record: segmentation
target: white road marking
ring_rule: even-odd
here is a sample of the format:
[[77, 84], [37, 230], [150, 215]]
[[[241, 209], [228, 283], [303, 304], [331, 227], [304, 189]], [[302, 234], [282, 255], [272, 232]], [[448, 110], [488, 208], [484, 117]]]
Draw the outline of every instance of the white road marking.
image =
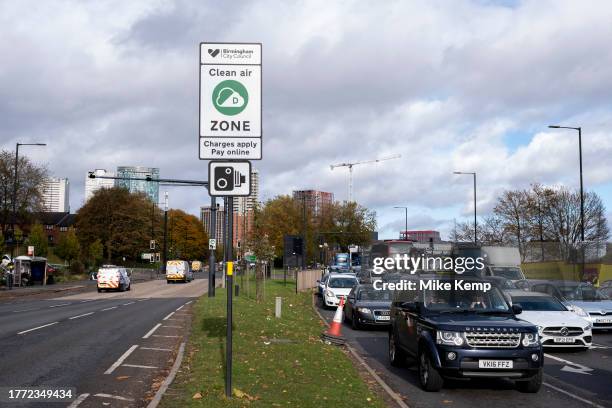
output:
[[174, 335], [153, 335], [153, 337], [171, 338], [177, 338], [182, 336]]
[[553, 389], [563, 394], [580, 401], [591, 406], [598, 408], [606, 408], [596, 403], [580, 397], [573, 394], [562, 389], [552, 385], [545, 382], [544, 381], [543, 385]]
[[609, 349], [610, 347], [611, 346], [602, 345], [594, 343], [592, 343], [591, 349]]
[[167, 320], [176, 312], [171, 312], [171, 313], [167, 315], [167, 316], [163, 318], [163, 320]]
[[145, 300], [150, 300], [150, 298], [144, 298], [146, 299], [142, 299], [138, 300], [138, 302], [147, 301]]
[[181, 306], [176, 309], [176, 311], [180, 311], [184, 306], [184, 305]]
[[94, 314], [96, 312], [90, 312], [88, 313], [87, 313], [71, 317], [68, 319], [71, 320], [76, 319], [87, 316]]
[[166, 320], [179, 321], [183, 321], [183, 319], [174, 318], [170, 318], [168, 319], [163, 319]]
[[98, 299], [87, 299], [89, 300], [84, 300], [79, 303], [84, 303], [91, 302], [96, 300]]
[[159, 367], [152, 366], [140, 365], [126, 364], [122, 364], [123, 367], [143, 368], [150, 369], [156, 369]]
[[565, 366], [561, 368], [561, 371], [564, 371], [576, 373], [588, 375], [591, 375], [590, 371], [594, 371], [594, 369], [587, 367], [583, 365], [566, 360], [549, 354], [545, 353], [545, 357], [553, 359], [566, 364]]
[[183, 326], [166, 325], [161, 326], [167, 328], [183, 328]]
[[142, 338], [145, 339], [149, 338], [161, 325], [161, 323], [158, 323], [157, 325], [153, 327], [150, 331], [145, 334]]
[[162, 351], [166, 351], [170, 352], [174, 350], [170, 349], [161, 348], [149, 347], [141, 347], [141, 350], [147, 350]]
[[138, 348], [138, 345], [133, 345], [121, 356], [120, 356], [118, 360], [113, 363], [109, 369], [108, 369], [103, 373], [106, 374], [111, 374], [116, 368], [120, 366], [127, 357], [137, 348]]
[[104, 308], [106, 309], [101, 309], [101, 311], [106, 311], [110, 310], [115, 309], [118, 307], [116, 306], [112, 306], [114, 307]]
[[56, 321], [57, 322], [54, 322], [40, 326], [26, 330], [16, 333], [19, 335], [23, 334], [36, 330], [46, 327], [54, 325], [60, 323]]
[[72, 303], [62, 303], [64, 304], [60, 304], [49, 306], [49, 308], [61, 307], [62, 306], [69, 305]]
[[85, 393], [80, 395], [66, 408], [75, 408], [79, 406], [90, 394], [89, 393]]
[[191, 301], [189, 301], [184, 304], [187, 305], [193, 302]]
[[32, 308], [30, 309], [26, 309], [11, 311], [14, 313], [20, 312], [24, 312], [28, 311], [37, 310], [36, 308]]
[[134, 401], [133, 399], [124, 397], [107, 394], [101, 393], [97, 393], [99, 394], [94, 394], [94, 396], [103, 398], [107, 398], [119, 400], [124, 401]]
[[122, 305], [125, 306], [130, 305], [136, 303], [134, 302], [129, 302]]

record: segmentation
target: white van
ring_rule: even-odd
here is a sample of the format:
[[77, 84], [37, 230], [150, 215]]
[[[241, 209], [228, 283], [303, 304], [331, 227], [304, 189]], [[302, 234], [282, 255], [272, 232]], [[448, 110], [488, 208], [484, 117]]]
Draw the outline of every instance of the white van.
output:
[[131, 284], [130, 275], [126, 269], [122, 267], [112, 266], [104, 266], [97, 271], [97, 288], [98, 292], [102, 292], [102, 290], [116, 290], [120, 291], [131, 290]]
[[181, 260], [171, 260], [167, 261], [166, 268], [166, 277], [167, 283], [176, 282], [178, 281], [183, 282], [189, 282], [193, 280], [193, 273], [190, 267], [189, 262]]

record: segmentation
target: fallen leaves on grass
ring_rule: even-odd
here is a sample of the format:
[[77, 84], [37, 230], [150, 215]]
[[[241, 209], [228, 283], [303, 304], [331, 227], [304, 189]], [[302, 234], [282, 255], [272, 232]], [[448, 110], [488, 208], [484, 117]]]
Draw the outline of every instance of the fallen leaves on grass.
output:
[[194, 394], [192, 398], [193, 399], [202, 399], [203, 397], [201, 393], [199, 392], [198, 392]]

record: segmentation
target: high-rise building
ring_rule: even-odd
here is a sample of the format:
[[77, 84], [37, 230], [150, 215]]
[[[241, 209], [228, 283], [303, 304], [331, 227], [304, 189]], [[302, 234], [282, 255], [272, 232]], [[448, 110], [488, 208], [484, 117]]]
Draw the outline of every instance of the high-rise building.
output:
[[[86, 177], [85, 184], [85, 203], [93, 196], [94, 192], [102, 188], [112, 188], [115, 184], [115, 180], [111, 179], [94, 178], [90, 178], [88, 173]], [[113, 177], [115, 174], [104, 169], [95, 169], [93, 172], [95, 176], [106, 176]]]
[[233, 244], [236, 248], [240, 245], [241, 250], [239, 253], [240, 256], [244, 248], [248, 239], [248, 236], [253, 224], [254, 215], [253, 211], [259, 202], [259, 173], [257, 169], [252, 169], [250, 177], [251, 177], [251, 195], [244, 197], [233, 197], [233, 208], [234, 212], [233, 223]]
[[217, 240], [217, 245], [222, 245], [223, 232], [224, 214], [224, 207], [221, 205], [219, 205], [216, 212], [216, 227], [214, 233], [211, 230], [212, 211], [210, 206], [202, 206], [200, 209], [200, 219], [209, 238], [213, 238]]
[[328, 207], [332, 205], [334, 200], [333, 193], [314, 190], [293, 190], [293, 200], [300, 201], [305, 200], [306, 206], [312, 214], [316, 216], [320, 214]]
[[44, 211], [49, 212], [70, 212], [69, 195], [69, 188], [70, 186], [68, 178], [57, 178], [51, 177], [44, 182], [42, 191], [43, 195], [43, 203]]
[[153, 179], [158, 179], [160, 173], [158, 168], [127, 166], [117, 167], [116, 177], [124, 177], [127, 179], [119, 179], [115, 180], [115, 186], [126, 188], [131, 192], [142, 192], [146, 194], [152, 202], [157, 203], [159, 202], [159, 184], [156, 182], [152, 182], [144, 180], [129, 180], [128, 178], [133, 177], [144, 178], [149, 177]]
[[251, 195], [244, 197], [233, 197], [233, 211], [239, 214], [244, 214], [253, 210], [259, 201], [259, 174], [258, 170], [254, 169], [251, 172]]

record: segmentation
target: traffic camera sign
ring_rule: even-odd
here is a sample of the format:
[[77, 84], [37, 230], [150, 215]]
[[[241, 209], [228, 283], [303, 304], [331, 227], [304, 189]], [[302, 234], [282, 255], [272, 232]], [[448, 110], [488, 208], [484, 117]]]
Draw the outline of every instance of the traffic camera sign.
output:
[[258, 160], [262, 158], [261, 81], [261, 44], [213, 43], [200, 43], [200, 103], [199, 158], [203, 160], [223, 159], [228, 160]]
[[209, 239], [209, 250], [216, 250], [216, 239]]
[[248, 196], [251, 192], [251, 163], [246, 161], [237, 162], [233, 161], [231, 162], [211, 161], [209, 164], [209, 194], [212, 196]]

